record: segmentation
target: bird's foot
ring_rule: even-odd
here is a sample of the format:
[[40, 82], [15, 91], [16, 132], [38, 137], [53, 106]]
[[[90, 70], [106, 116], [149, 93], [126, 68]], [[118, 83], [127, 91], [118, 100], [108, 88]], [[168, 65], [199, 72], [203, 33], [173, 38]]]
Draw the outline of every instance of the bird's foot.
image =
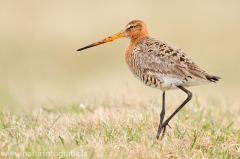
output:
[[169, 126], [170, 129], [172, 127], [168, 124], [169, 123], [165, 121], [163, 124], [162, 123], [160, 127], [159, 125], [158, 131], [156, 136], [157, 140], [158, 140], [161, 133], [162, 131], [162, 135], [161, 140], [163, 138], [166, 130], [166, 126]]

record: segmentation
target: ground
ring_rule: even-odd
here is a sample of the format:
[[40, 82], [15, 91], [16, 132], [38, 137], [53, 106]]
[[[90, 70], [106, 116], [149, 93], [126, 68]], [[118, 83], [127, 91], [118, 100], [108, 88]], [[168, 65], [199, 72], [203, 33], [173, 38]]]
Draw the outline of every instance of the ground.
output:
[[[7, 112], [1, 112], [0, 117], [1, 155], [4, 156], [3, 152], [20, 152], [31, 153], [36, 152], [36, 154], [27, 154], [32, 158], [37, 158], [40, 152], [48, 158], [66, 158], [70, 156], [74, 158], [143, 158], [240, 158], [240, 131], [239, 127], [240, 121], [239, 117], [240, 107], [221, 98], [212, 96], [206, 99], [201, 96], [195, 95], [191, 101], [176, 115], [170, 123], [171, 128], [168, 127], [164, 138], [160, 140], [155, 140], [156, 133], [159, 121], [159, 115], [161, 108], [161, 100], [156, 98], [151, 99], [125, 95], [120, 96], [109, 95], [105, 97], [73, 104], [74, 105], [55, 106], [50, 109], [44, 107], [33, 109], [27, 114], [21, 116], [17, 113]], [[166, 116], [172, 112], [181, 101], [176, 99], [168, 102]], [[10, 153], [7, 158], [12, 158]], [[25, 154], [16, 154], [20, 156]]]

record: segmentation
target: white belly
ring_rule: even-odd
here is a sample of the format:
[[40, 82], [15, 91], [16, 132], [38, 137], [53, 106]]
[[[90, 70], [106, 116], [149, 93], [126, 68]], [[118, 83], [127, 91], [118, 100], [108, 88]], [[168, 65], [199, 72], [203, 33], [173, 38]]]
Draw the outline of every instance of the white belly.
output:
[[211, 82], [207, 80], [193, 79], [188, 77], [184, 79], [188, 79], [186, 80], [183, 79], [185, 78], [181, 78], [166, 76], [161, 76], [161, 78], [162, 78], [164, 82], [160, 85], [159, 89], [164, 90], [172, 89], [176, 89], [178, 85], [179, 86], [183, 86], [186, 87], [198, 85], [203, 84], [209, 83]]
[[157, 86], [155, 85], [150, 84], [152, 83], [147, 84], [148, 86], [159, 89], [164, 91], [174, 89], [178, 88], [176, 87], [178, 86], [182, 86], [187, 87], [197, 85], [209, 83], [211, 82], [207, 80], [194, 79], [187, 77], [186, 79], [188, 80], [184, 80], [184, 78], [173, 77], [169, 76], [159, 75], [156, 76], [155, 74], [156, 78], [160, 78], [161, 79], [161, 83], [160, 81]]

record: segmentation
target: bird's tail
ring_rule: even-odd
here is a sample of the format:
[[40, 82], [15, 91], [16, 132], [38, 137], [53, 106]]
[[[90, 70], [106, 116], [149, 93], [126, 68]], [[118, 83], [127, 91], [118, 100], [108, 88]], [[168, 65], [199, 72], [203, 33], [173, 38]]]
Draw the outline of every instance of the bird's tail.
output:
[[207, 74], [206, 76], [207, 80], [211, 81], [209, 82], [214, 82], [215, 83], [216, 82], [220, 80], [218, 79], [222, 79], [220, 77]]

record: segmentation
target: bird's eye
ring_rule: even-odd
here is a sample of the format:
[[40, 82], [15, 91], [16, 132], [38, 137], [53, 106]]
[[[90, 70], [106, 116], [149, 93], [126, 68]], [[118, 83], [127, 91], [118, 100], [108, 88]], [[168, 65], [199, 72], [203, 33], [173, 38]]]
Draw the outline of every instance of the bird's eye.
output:
[[128, 27], [131, 29], [135, 27], [133, 26]]

